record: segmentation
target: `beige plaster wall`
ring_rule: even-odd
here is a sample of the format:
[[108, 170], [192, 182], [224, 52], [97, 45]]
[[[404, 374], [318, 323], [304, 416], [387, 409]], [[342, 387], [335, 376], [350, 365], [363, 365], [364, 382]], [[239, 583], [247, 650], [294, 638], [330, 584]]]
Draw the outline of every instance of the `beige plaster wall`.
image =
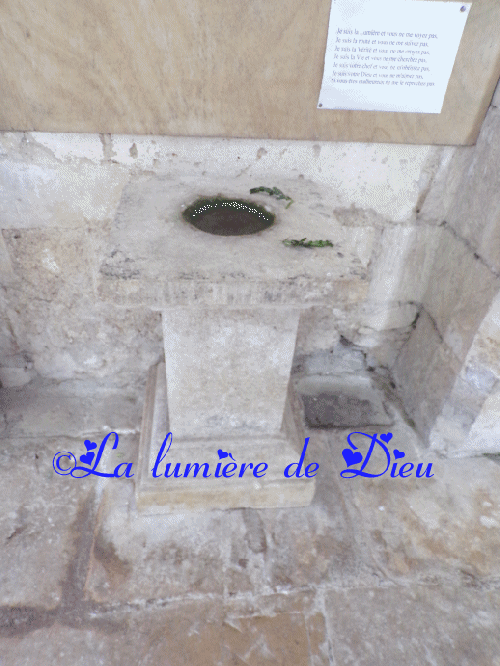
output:
[[412, 144], [474, 144], [500, 74], [499, 7], [497, 0], [474, 0], [440, 114], [393, 113], [317, 110], [323, 70], [331, 0], [281, 0], [279, 6], [267, 0], [253, 0], [249, 3], [220, 0], [208, 3], [201, 0], [158, 2], [151, 0], [130, 0], [119, 5], [112, 0], [44, 0], [8, 0], [0, 5], [0, 131], [93, 132], [153, 135], [216, 136], [279, 139], [388, 142]]

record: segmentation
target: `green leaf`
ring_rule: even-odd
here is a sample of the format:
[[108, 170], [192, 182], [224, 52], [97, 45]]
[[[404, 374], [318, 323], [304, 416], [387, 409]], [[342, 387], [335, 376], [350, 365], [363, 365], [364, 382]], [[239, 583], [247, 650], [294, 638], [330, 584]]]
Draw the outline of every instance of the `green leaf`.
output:
[[261, 187], [251, 188], [250, 190], [250, 194], [261, 192], [265, 192], [272, 196], [276, 196], [278, 200], [284, 199], [289, 201], [286, 207], [287, 209], [293, 202], [293, 200], [282, 192], [276, 187], [271, 188], [260, 186]]
[[282, 241], [286, 246], [297, 246], [309, 248], [316, 247], [333, 247], [332, 241], [326, 240], [308, 241], [304, 238], [300, 240], [294, 239], [286, 239]]

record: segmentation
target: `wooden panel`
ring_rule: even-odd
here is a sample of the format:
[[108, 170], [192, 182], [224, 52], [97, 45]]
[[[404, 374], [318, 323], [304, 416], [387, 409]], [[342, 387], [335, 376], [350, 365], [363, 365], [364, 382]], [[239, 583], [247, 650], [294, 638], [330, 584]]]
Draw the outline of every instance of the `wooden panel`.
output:
[[320, 110], [316, 108], [322, 77], [331, 0], [176, 0], [0, 0], [0, 130], [117, 133], [440, 144], [474, 144], [500, 74], [500, 3], [496, 0], [475, 0], [472, 5], [441, 114], [426, 114]]

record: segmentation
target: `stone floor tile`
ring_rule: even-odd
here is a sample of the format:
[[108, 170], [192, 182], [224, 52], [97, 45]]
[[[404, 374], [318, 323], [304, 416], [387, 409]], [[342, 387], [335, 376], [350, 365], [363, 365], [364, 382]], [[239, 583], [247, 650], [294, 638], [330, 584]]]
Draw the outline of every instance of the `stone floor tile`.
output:
[[[272, 619], [277, 616], [294, 617], [299, 616], [304, 618], [308, 644], [309, 662], [311, 666], [329, 666], [328, 645], [325, 620], [323, 614], [317, 610], [319, 602], [316, 590], [312, 589], [306, 590], [295, 590], [284, 593], [260, 595], [253, 594], [227, 598], [224, 604], [224, 625], [240, 631], [248, 626], [252, 626], [251, 619], [260, 619], [267, 626], [262, 618]], [[236, 661], [234, 663], [247, 663]], [[255, 649], [259, 649], [258, 643]], [[242, 654], [238, 653], [240, 659]]]
[[83, 585], [85, 558], [89, 555], [92, 533], [92, 521], [95, 511], [93, 496], [95, 483], [91, 478], [76, 479], [56, 474], [52, 465], [53, 457], [57, 452], [75, 450], [75, 441], [65, 437], [53, 438], [40, 437], [27, 440], [2, 440], [0, 447], [0, 604], [53, 608], [62, 602], [69, 585]]
[[311, 587], [291, 590], [285, 592], [257, 595], [259, 594], [244, 594], [236, 596], [225, 597], [224, 604], [224, 609], [225, 617], [229, 619], [254, 615], [265, 616], [270, 616], [279, 613], [294, 613], [299, 612], [308, 617], [318, 611], [317, 591], [312, 585]]
[[261, 513], [267, 536], [268, 548], [266, 558], [269, 579], [272, 587], [332, 584], [338, 585], [373, 584], [374, 571], [369, 558], [356, 539], [356, 531], [350, 515], [350, 509], [346, 504], [330, 460], [331, 456], [324, 431], [309, 430], [311, 459], [319, 464], [316, 480], [316, 491], [311, 505], [306, 508], [269, 510]]
[[50, 626], [16, 636], [0, 636], [0, 665], [6, 666], [98, 666], [221, 666], [222, 628], [220, 605], [213, 601], [206, 602], [198, 601], [163, 608], [133, 609], [117, 609], [110, 612], [88, 614], [77, 628], [68, 624], [63, 616]]
[[261, 593], [271, 585], [266, 572], [266, 555], [269, 541], [261, 515], [267, 511], [248, 508], [246, 509], [237, 509], [226, 512], [222, 527], [222, 546], [224, 565], [223, 576], [225, 591], [229, 596], [246, 592]]
[[133, 391], [128, 392], [101, 388], [94, 382], [68, 382], [69, 387], [62, 383], [43, 381], [38, 378], [20, 388], [0, 389], [0, 412], [4, 415], [0, 422], [0, 439], [48, 436], [68, 436], [84, 438], [92, 433], [102, 433], [101, 440], [109, 431], [125, 432], [134, 432], [140, 429], [142, 406]]
[[345, 580], [355, 578], [357, 571], [357, 557], [350, 539], [349, 528], [340, 512], [338, 520], [333, 522], [327, 512], [318, 507], [308, 507], [299, 509], [277, 510], [266, 513], [264, 520], [269, 538], [267, 565], [271, 583], [274, 588], [314, 585], [329, 583], [336, 578]]
[[133, 480], [112, 479], [106, 488], [101, 509], [92, 555], [90, 572], [86, 587], [87, 597], [97, 602], [113, 603], [179, 597], [186, 595], [223, 594], [221, 542], [221, 527], [224, 514], [219, 511], [194, 513], [174, 513], [166, 515], [140, 515], [135, 508]]
[[230, 622], [225, 621], [223, 625], [223, 666], [264, 666], [268, 664], [287, 666], [309, 666], [310, 662], [308, 639], [304, 615], [300, 613], [280, 613], [272, 617], [266, 616], [257, 616], [235, 619]]
[[[430, 583], [476, 579], [500, 580], [500, 468], [485, 457], [454, 459], [441, 459], [430, 453], [412, 448], [411, 442], [395, 436], [388, 446], [390, 453], [395, 449], [406, 453], [405, 462], [422, 463], [423, 473], [432, 462], [431, 477], [416, 478], [414, 470], [412, 476], [391, 478], [390, 471], [377, 478], [340, 478], [339, 482], [346, 502], [350, 503], [357, 510], [359, 526], [364, 532], [375, 560], [388, 579], [407, 579]], [[358, 464], [347, 467], [342, 457], [342, 451], [347, 445], [344, 432], [330, 434], [332, 455], [338, 475], [343, 469], [360, 469]], [[387, 465], [387, 456], [377, 444], [365, 471], [379, 474]], [[365, 456], [368, 438], [351, 438]], [[391, 468], [395, 458], [391, 454]]]
[[329, 647], [325, 617], [322, 613], [315, 613], [309, 617], [306, 617], [306, 628], [308, 636], [310, 654], [311, 666], [330, 666]]
[[335, 666], [500, 666], [500, 590], [490, 591], [463, 587], [459, 588], [414, 585], [410, 587], [395, 586], [383, 589], [349, 589], [328, 592], [326, 596], [326, 606]]

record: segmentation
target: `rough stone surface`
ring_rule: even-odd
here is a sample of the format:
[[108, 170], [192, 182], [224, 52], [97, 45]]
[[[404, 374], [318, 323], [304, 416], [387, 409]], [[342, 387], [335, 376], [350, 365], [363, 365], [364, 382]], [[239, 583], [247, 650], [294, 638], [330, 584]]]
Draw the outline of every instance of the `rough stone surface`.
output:
[[419, 431], [424, 437], [428, 435], [438, 416], [460, 370], [460, 362], [449, 348], [443, 341], [431, 317], [423, 310], [420, 314], [414, 331], [399, 355], [394, 370], [394, 375], [398, 392], [406, 408], [408, 415], [415, 423]]
[[68, 437], [47, 438], [41, 432], [38, 437], [31, 439], [13, 438], [3, 442], [0, 457], [0, 473], [2, 493], [2, 509], [0, 513], [0, 561], [0, 606], [25, 606], [48, 610], [53, 609], [61, 604], [69, 587], [83, 585], [81, 573], [75, 565], [81, 557], [88, 556], [89, 541], [90, 535], [82, 536], [95, 518], [94, 484], [87, 479], [76, 480], [55, 474], [52, 467], [53, 456], [58, 452], [75, 450], [76, 440]]
[[[67, 167], [83, 163], [116, 174], [117, 181], [122, 173], [155, 172], [171, 173], [175, 177], [202, 183], [205, 176], [222, 176], [229, 180], [248, 174], [252, 181], [292, 174], [297, 187], [308, 189], [314, 182], [318, 185], [311, 193], [314, 207], [323, 209], [319, 188], [327, 186], [337, 214], [358, 220], [360, 215], [377, 216], [398, 222], [411, 219], [416, 202], [429, 183], [442, 158], [442, 148], [435, 146], [342, 143], [322, 142], [207, 138], [201, 137], [151, 136], [39, 133], [7, 133], [0, 133], [1, 157], [17, 162], [34, 162], [41, 170], [52, 167], [71, 174]], [[116, 205], [115, 197], [93, 190], [87, 193], [87, 197], [101, 197], [111, 208]], [[88, 219], [111, 216], [100, 214], [85, 214]], [[84, 208], [76, 196], [73, 205]], [[13, 185], [5, 184], [7, 192]], [[337, 184], [332, 192], [331, 183]], [[386, 196], [376, 196], [383, 191]]]
[[[444, 460], [432, 452], [421, 450], [409, 436], [410, 431], [399, 423], [390, 429], [393, 436], [388, 446], [389, 452], [396, 450], [405, 453], [404, 460], [398, 460], [395, 479], [390, 476], [395, 457], [391, 456], [389, 469], [383, 476], [374, 478], [361, 477], [341, 479], [349, 503], [356, 508], [371, 545], [371, 551], [379, 567], [393, 583], [400, 584], [411, 574], [412, 580], [425, 584], [445, 583], [458, 584], [482, 580], [494, 583], [500, 581], [500, 560], [494, 555], [498, 548], [500, 517], [497, 479], [499, 474], [499, 468], [483, 457], [451, 460]], [[334, 465], [337, 472], [348, 469], [341, 453], [347, 442], [346, 438], [350, 431], [339, 432], [331, 437]], [[387, 468], [387, 456], [377, 444], [364, 471], [378, 475]], [[351, 440], [365, 457], [370, 441], [368, 437], [356, 435]], [[415, 465], [403, 470], [404, 478], [398, 475], [401, 466], [408, 463]], [[378, 433], [387, 433], [388, 427], [377, 429]], [[362, 430], [370, 435], [375, 431], [371, 428]], [[416, 478], [418, 464], [422, 478]], [[458, 494], [451, 500], [449, 491]]]
[[467, 364], [493, 374], [496, 378], [500, 380], [500, 356], [499, 352], [500, 344], [500, 290], [493, 300], [490, 308], [487, 314], [484, 318], [477, 332], [467, 356]]
[[498, 384], [482, 404], [481, 410], [477, 416], [468, 434], [465, 444], [465, 451], [468, 456], [472, 452], [498, 452], [498, 448], [497, 443], [500, 437], [500, 422], [499, 418], [500, 410], [500, 392]]
[[446, 666], [457, 662], [466, 666], [495, 666], [499, 663], [500, 641], [494, 629], [500, 623], [499, 604], [500, 600], [498, 591], [488, 592], [471, 589], [463, 590], [457, 599], [457, 589], [413, 586], [382, 589], [364, 589], [336, 591], [328, 594], [326, 602], [332, 639], [332, 653], [336, 664], [363, 666], [380, 666], [384, 664], [433, 665]]
[[391, 303], [420, 302], [427, 288], [439, 239], [442, 234], [442, 230], [431, 226], [424, 226], [418, 227], [403, 225], [384, 229], [371, 268], [372, 278], [370, 283], [369, 300], [377, 304]]
[[435, 263], [433, 269], [436, 279], [430, 280], [428, 288], [423, 298], [423, 305], [434, 321], [445, 342], [459, 359], [463, 361], [469, 350], [474, 336], [491, 306], [493, 300], [500, 289], [500, 281], [482, 261], [472, 253], [464, 240], [447, 231], [443, 236], [437, 250]]
[[474, 158], [475, 146], [462, 147], [454, 146], [443, 147], [443, 155], [432, 183], [421, 200], [420, 207], [417, 205], [417, 224], [439, 225], [448, 218], [448, 213], [453, 205], [459, 191], [466, 181], [466, 175]]
[[[390, 430], [389, 450], [406, 454], [398, 462], [420, 464], [434, 476], [410, 477], [341, 478], [340, 471], [359, 469], [358, 463], [347, 468], [342, 454], [352, 429], [308, 430], [312, 455], [319, 465], [315, 496], [310, 507], [288, 509], [176, 512], [161, 516], [139, 516], [134, 506], [134, 479], [75, 479], [53, 473], [53, 452], [67, 449], [80, 456], [85, 436], [98, 442], [103, 432], [83, 433], [89, 407], [66, 381], [67, 395], [50, 384], [38, 388], [56, 422], [58, 409], [69, 410], [76, 427], [56, 435], [68, 422], [50, 425], [32, 412], [30, 428], [2, 442], [1, 540], [0, 656], [5, 666], [96, 664], [203, 665], [266, 664], [333, 666], [342, 663], [380, 665], [388, 663], [494, 665], [500, 653], [498, 640], [500, 573], [498, 554], [500, 466], [485, 457], [446, 460], [422, 448], [416, 434], [396, 413], [392, 426], [360, 428], [351, 441], [365, 455], [369, 438], [376, 431], [379, 439]], [[110, 470], [118, 459], [136, 462], [138, 432], [120, 435], [120, 445], [107, 459], [103, 469]], [[1, 390], [5, 421], [16, 421], [28, 387]], [[121, 433], [131, 429], [126, 399], [120, 404], [117, 393], [113, 409], [115, 430]], [[386, 466], [385, 453], [377, 446], [366, 469], [376, 473]]]
[[500, 131], [500, 116], [495, 102], [489, 110], [475, 148], [459, 149], [449, 156], [449, 166], [445, 168], [443, 159], [437, 173], [435, 186], [427, 197], [417, 222], [438, 223], [441, 234], [437, 242], [426, 290], [421, 297], [420, 317], [392, 367], [405, 407], [432, 448], [445, 455], [460, 456], [498, 450], [498, 440], [493, 422], [500, 417], [496, 398], [498, 376], [498, 295], [500, 291], [498, 247], [500, 156], [498, 150]]
[[266, 309], [238, 310], [186, 309], [179, 311], [164, 311], [163, 316], [168, 403], [169, 426], [177, 436], [204, 437], [218, 437], [235, 433], [242, 435], [257, 433], [269, 435], [279, 432], [282, 422], [295, 345], [299, 315], [298, 311], [280, 309], [274, 312]]
[[383, 393], [375, 388], [369, 377], [365, 377], [360, 374], [351, 376], [335, 377], [311, 374], [297, 381], [297, 389], [301, 395], [304, 404], [305, 420], [308, 427], [329, 428], [327, 427], [357, 426], [375, 424], [386, 425], [393, 422], [384, 406]]
[[[302, 197], [286, 211], [266, 195], [254, 195], [254, 200], [275, 213], [277, 218], [273, 226], [259, 233], [248, 236], [221, 237], [199, 231], [182, 219], [180, 212], [200, 196], [223, 195], [236, 198], [247, 196], [252, 184], [248, 175], [233, 184], [218, 176], [207, 177], [202, 188], [188, 179], [181, 179], [180, 183], [171, 175], [152, 175], [148, 173], [132, 177], [123, 192], [119, 206], [108, 235], [103, 235], [99, 252], [98, 292], [104, 300], [121, 304], [136, 304], [144, 297], [153, 307], [211, 305], [276, 305], [282, 303], [354, 302], [364, 299], [367, 287], [367, 268], [373, 246], [374, 228], [342, 226], [332, 217], [322, 215], [310, 207], [311, 192], [304, 192]], [[332, 238], [335, 247], [316, 249], [286, 247], [280, 242], [287, 238], [303, 237], [303, 217], [308, 219], [308, 233], [311, 238]], [[279, 181], [277, 185], [284, 192], [293, 191], [293, 184]]]
[[96, 382], [87, 382], [71, 381], [59, 383], [44, 381], [38, 378], [28, 385], [18, 388], [0, 390], [0, 405], [2, 417], [0, 432], [0, 439], [19, 438], [35, 438], [41, 435], [48, 437], [60, 437], [71, 431], [73, 437], [86, 437], [95, 433], [102, 433], [101, 438], [110, 431], [116, 431], [120, 434], [138, 433], [140, 429], [142, 402], [137, 399], [135, 387], [115, 389], [103, 388]]
[[[79, 159], [72, 155], [61, 151], [58, 157], [38, 142], [31, 134], [5, 136], [2, 142], [5, 152], [0, 158], [0, 214], [2, 218], [2, 228], [12, 228], [17, 229], [43, 227], [77, 228], [87, 220], [111, 217], [115, 209], [123, 187], [128, 178], [128, 170], [118, 164], [93, 162], [87, 158], [88, 145]], [[73, 146], [78, 145], [78, 136], [74, 139]]]
[[445, 452], [449, 455], [458, 456], [470, 455], [476, 453], [498, 451], [498, 427], [499, 417], [498, 390], [500, 374], [498, 349], [500, 337], [499, 297], [497, 296], [475, 335], [464, 363], [430, 435], [431, 447]]
[[498, 222], [500, 215], [500, 202], [498, 194], [500, 187], [500, 108], [490, 107], [473, 153], [473, 158], [447, 214], [447, 220], [453, 229], [469, 243], [471, 247], [496, 274], [500, 273], [500, 232]]
[[[467, 148], [126, 136], [0, 133], [0, 496], [0, 666], [73, 664], [260, 666], [267, 663], [316, 666], [410, 664], [500, 666], [499, 464], [500, 381], [499, 242], [500, 142], [498, 88], [476, 145]], [[99, 469], [108, 473], [125, 461], [136, 464], [147, 369], [164, 358], [161, 309], [190, 306], [196, 301], [210, 307], [266, 307], [269, 313], [291, 305], [301, 308], [293, 366], [298, 382], [312, 375], [343, 388], [357, 380], [356, 400], [362, 399], [359, 382], [366, 372], [396, 391], [420, 437], [388, 401], [389, 390], [369, 394], [370, 413], [390, 415], [385, 424], [360, 426], [368, 414], [359, 409], [350, 428], [308, 429], [310, 453], [319, 466], [314, 499], [308, 507], [139, 515], [134, 504], [134, 479], [77, 478], [55, 475], [51, 459], [59, 450], [84, 455], [84, 438], [99, 443], [108, 431], [119, 433], [120, 446], [105, 453]], [[277, 186], [295, 200], [290, 208], [264, 193], [253, 198], [278, 214], [275, 228], [253, 238], [221, 240], [179, 225], [181, 207], [202, 193], [249, 197], [250, 187]], [[347, 434], [357, 431], [353, 442], [363, 456], [373, 431], [385, 436], [391, 463], [422, 465], [423, 475], [344, 478]], [[286, 248], [281, 239], [331, 239], [334, 248]], [[383, 471], [388, 459], [378, 446], [368, 469]]]

